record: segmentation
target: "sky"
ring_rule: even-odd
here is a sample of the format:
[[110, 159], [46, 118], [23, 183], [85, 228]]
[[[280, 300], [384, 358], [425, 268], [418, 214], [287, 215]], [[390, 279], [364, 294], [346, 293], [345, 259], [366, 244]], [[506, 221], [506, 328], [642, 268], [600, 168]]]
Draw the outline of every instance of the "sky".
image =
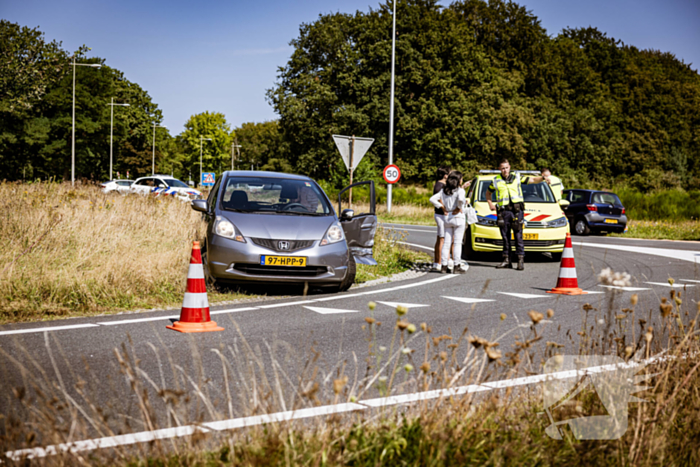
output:
[[[292, 52], [289, 42], [298, 36], [300, 24], [314, 22], [320, 14], [365, 12], [379, 7], [379, 0], [259, 0], [199, 1], [163, 0], [0, 0], [0, 17], [23, 26], [38, 27], [48, 40], [61, 41], [65, 50], [73, 51], [84, 44], [92, 49], [89, 55], [104, 58], [106, 64], [123, 72], [128, 79], [144, 88], [163, 111], [165, 124], [172, 136], [181, 133], [189, 116], [206, 111], [222, 112], [233, 129], [245, 122], [262, 122], [278, 118], [264, 95], [276, 82], [278, 68], [285, 65]], [[613, 37], [641, 49], [654, 49], [672, 53], [697, 70], [700, 63], [700, 0], [521, 0], [517, 1], [537, 16], [550, 36], [556, 36], [563, 28], [593, 26]], [[439, 0], [440, 5], [447, 6], [450, 0]]]

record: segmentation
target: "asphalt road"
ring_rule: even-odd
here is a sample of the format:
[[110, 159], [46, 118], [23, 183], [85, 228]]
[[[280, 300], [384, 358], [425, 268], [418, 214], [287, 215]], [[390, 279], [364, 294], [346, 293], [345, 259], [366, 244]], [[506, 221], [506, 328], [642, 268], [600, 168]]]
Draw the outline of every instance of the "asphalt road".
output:
[[[135, 431], [148, 428], [138, 387], [143, 386], [160, 418], [166, 416], [169, 398], [163, 388], [174, 389], [175, 398], [190, 398], [188, 409], [202, 420], [237, 414], [242, 406], [250, 413], [255, 405], [262, 411], [267, 400], [273, 409], [286, 408], [294, 397], [314, 397], [313, 384], [299, 384], [299, 378], [319, 381], [326, 394], [340, 371], [350, 376], [349, 385], [365, 375], [369, 345], [365, 318], [371, 315], [384, 324], [379, 328], [374, 349], [391, 346], [397, 304], [404, 304], [409, 310], [405, 318], [416, 325], [425, 322], [433, 329], [430, 337], [450, 335], [454, 338], [440, 343], [439, 351], [456, 342], [463, 331], [492, 341], [500, 337], [500, 350], [507, 353], [516, 338], [530, 335], [528, 311], [553, 309], [556, 315], [545, 326], [543, 341], [555, 341], [573, 349], [582, 326], [584, 304], [592, 304], [588, 324], [606, 314], [612, 299], [615, 310], [629, 306], [630, 295], [639, 294], [638, 317], [658, 314], [659, 298], [670, 293], [669, 276], [675, 279], [675, 289], [682, 291], [686, 305], [700, 301], [700, 242], [649, 241], [599, 237], [573, 237], [579, 287], [592, 293], [575, 297], [544, 293], [556, 285], [560, 265], [539, 254], [527, 254], [525, 271], [495, 269], [500, 255], [471, 263], [465, 275], [426, 274], [410, 280], [354, 289], [342, 294], [287, 297], [232, 306], [212, 307], [212, 318], [227, 329], [221, 333], [181, 334], [165, 328], [179, 316], [179, 309], [0, 326], [0, 414], [27, 417], [30, 409], [21, 409], [16, 396], [26, 386], [25, 400], [39, 388], [47, 397], [31, 403], [35, 408], [50, 403], [51, 395], [90, 414], [90, 403], [110, 413], [112, 424], [126, 423]], [[431, 251], [435, 240], [435, 228], [423, 226], [384, 225], [407, 233], [404, 241], [414, 248]], [[606, 267], [633, 275], [632, 288], [612, 292], [598, 285], [597, 274]], [[423, 360], [426, 342], [424, 333], [407, 345], [416, 351], [400, 363], [411, 362], [417, 370]], [[265, 383], [266, 400], [250, 400], [245, 389]], [[470, 347], [463, 343], [456, 352], [460, 359]], [[368, 302], [376, 301], [376, 309], [370, 314]], [[230, 364], [222, 366], [222, 354]], [[122, 363], [115, 355], [122, 350]], [[129, 376], [140, 381], [135, 387]], [[228, 408], [229, 394], [234, 401]]]

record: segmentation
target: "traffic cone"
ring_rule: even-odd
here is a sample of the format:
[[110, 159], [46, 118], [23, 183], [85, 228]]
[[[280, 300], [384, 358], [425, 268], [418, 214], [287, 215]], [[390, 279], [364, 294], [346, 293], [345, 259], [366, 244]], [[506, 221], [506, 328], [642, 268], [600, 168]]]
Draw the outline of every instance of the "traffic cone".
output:
[[210, 317], [210, 313], [206, 291], [206, 286], [201, 256], [200, 243], [194, 240], [187, 280], [187, 286], [181, 311], [180, 320], [175, 322], [172, 326], [165, 326], [168, 328], [185, 333], [219, 331], [223, 331], [224, 328], [217, 326], [216, 322], [211, 321]]
[[556, 287], [546, 293], [573, 295], [580, 295], [589, 293], [579, 288], [578, 284], [572, 243], [570, 233], [566, 234], [565, 246], [563, 251], [559, 275]]

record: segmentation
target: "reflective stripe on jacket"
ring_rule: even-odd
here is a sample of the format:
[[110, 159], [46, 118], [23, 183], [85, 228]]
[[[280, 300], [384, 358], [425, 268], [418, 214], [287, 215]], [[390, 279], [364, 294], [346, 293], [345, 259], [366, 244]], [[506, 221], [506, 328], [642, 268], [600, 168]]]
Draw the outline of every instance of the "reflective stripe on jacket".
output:
[[549, 180], [550, 181], [549, 185], [554, 195], [557, 202], [562, 199], [562, 193], [564, 188], [561, 179], [555, 176], [550, 175]]
[[499, 207], [504, 207], [511, 203], [522, 203], [524, 200], [521, 184], [521, 179], [519, 173], [514, 173], [513, 181], [509, 183], [504, 180], [500, 174], [493, 179], [491, 186], [493, 187], [497, 197], [497, 203]]

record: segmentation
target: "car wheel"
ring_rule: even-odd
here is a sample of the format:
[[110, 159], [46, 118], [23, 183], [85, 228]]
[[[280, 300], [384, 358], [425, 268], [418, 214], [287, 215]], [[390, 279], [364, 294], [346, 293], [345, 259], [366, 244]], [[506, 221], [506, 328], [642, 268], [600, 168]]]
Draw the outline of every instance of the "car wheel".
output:
[[339, 292], [343, 292], [348, 290], [354, 282], [356, 275], [356, 262], [352, 254], [348, 253], [349, 257], [347, 271], [346, 275], [338, 289]]
[[554, 262], [561, 262], [562, 254], [562, 252], [558, 252], [560, 253], [551, 253], [551, 261]]
[[209, 269], [208, 262], [208, 255], [206, 245], [201, 248], [202, 263], [205, 280], [206, 288], [209, 291], [213, 291], [217, 290], [217, 286], [215, 278], [211, 276]]
[[577, 235], [587, 235], [590, 233], [590, 229], [585, 220], [581, 219], [577, 220], [575, 226], [575, 231]]

